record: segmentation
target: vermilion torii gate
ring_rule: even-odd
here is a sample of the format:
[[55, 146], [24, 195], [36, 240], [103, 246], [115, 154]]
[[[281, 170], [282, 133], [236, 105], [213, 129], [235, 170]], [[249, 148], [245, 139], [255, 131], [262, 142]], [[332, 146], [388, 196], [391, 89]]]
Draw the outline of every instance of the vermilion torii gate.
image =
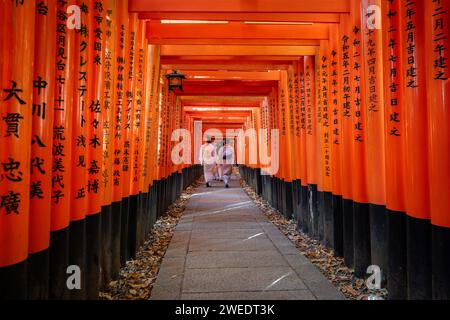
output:
[[[280, 169], [271, 175], [261, 175], [261, 164], [248, 164], [248, 155], [240, 166], [243, 177], [288, 218], [296, 218], [300, 230], [334, 250], [362, 278], [370, 264], [380, 266], [391, 299], [450, 299], [450, 193], [449, 66], [449, 1], [375, 0], [257, 1], [159, 0], [74, 0], [62, 1], [0, 0], [0, 243], [0, 298], [97, 299], [99, 290], [118, 275], [120, 267], [133, 257], [160, 215], [202, 171], [194, 164], [173, 164], [170, 151], [179, 141], [170, 141], [173, 130], [183, 128], [194, 134], [194, 121], [202, 121], [205, 128], [279, 130]], [[186, 75], [183, 91], [170, 91], [165, 75], [176, 69]], [[81, 268], [81, 290], [71, 290], [66, 285], [70, 266]], [[271, 146], [274, 141], [268, 136], [257, 139], [258, 148]]]

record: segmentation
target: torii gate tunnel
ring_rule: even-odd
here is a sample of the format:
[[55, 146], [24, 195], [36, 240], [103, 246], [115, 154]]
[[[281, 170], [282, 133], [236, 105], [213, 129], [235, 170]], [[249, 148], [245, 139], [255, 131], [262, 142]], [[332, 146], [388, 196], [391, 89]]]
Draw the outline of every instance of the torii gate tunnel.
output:
[[[158, 219], [183, 191], [204, 173], [198, 162], [198, 147], [210, 136], [222, 135], [234, 141], [241, 177], [288, 219], [295, 219], [299, 230], [333, 250], [358, 277], [365, 278], [368, 266], [379, 266], [390, 299], [450, 299], [450, 87], [449, 74], [450, 0], [373, 0], [232, 0], [220, 1], [198, 0], [0, 0], [0, 299], [98, 299], [99, 290], [118, 277], [121, 266], [134, 257]], [[81, 290], [67, 289], [68, 271], [74, 267], [82, 270]], [[175, 70], [184, 75], [183, 89], [171, 90], [166, 75]], [[174, 161], [174, 154], [182, 157], [182, 161]], [[183, 135], [172, 134], [182, 129]]]

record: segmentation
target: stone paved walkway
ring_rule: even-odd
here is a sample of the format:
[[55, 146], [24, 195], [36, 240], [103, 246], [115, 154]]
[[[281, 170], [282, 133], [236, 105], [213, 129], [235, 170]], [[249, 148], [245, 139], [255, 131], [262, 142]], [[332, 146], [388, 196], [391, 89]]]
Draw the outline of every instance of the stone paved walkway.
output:
[[257, 300], [270, 299], [276, 300], [333, 299], [344, 299], [343, 295], [333, 286], [309, 260], [302, 256], [289, 239], [278, 230], [255, 205], [240, 187], [237, 178], [233, 177], [230, 188], [226, 190], [221, 182], [215, 182], [212, 188], [200, 187], [189, 201], [163, 260], [152, 294], [151, 299], [161, 299], [208, 300], [215, 299], [226, 300], [233, 299], [238, 300], [253, 299]]

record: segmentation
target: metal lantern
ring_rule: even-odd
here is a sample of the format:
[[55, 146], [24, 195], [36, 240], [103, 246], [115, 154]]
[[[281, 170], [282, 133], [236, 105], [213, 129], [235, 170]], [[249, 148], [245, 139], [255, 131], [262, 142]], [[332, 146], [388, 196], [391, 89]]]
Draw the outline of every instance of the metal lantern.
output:
[[183, 79], [185, 79], [185, 75], [179, 73], [175, 70], [171, 73], [166, 75], [167, 80], [168, 78], [169, 84], [169, 89], [170, 91], [174, 91], [176, 89], [180, 89], [178, 90], [183, 91]]

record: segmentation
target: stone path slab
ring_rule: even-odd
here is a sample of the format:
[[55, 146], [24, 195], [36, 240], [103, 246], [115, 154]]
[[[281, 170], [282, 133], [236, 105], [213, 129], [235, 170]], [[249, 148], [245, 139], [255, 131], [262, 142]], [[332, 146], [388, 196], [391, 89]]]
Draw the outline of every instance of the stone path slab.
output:
[[301, 255], [289, 239], [274, 225], [267, 218], [249, 198], [239, 185], [237, 178], [233, 177], [228, 190], [219, 182], [214, 182], [212, 188], [200, 187], [189, 201], [162, 262], [151, 296], [151, 300], [288, 300], [346, 299], [308, 259]]

